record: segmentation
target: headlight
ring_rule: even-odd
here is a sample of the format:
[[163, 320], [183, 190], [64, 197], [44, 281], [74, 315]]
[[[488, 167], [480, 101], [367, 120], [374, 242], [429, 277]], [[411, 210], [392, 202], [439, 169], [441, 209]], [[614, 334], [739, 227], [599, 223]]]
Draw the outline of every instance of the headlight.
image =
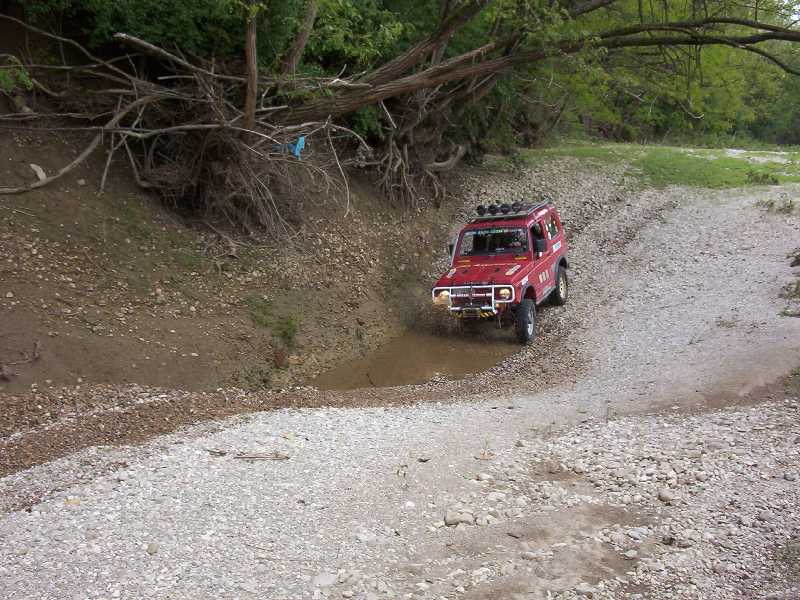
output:
[[507, 300], [511, 298], [512, 292], [510, 288], [500, 288], [498, 291], [498, 298], [502, 300]]
[[434, 298], [434, 302], [438, 304], [447, 304], [449, 301], [450, 294], [448, 290], [441, 290], [436, 293]]

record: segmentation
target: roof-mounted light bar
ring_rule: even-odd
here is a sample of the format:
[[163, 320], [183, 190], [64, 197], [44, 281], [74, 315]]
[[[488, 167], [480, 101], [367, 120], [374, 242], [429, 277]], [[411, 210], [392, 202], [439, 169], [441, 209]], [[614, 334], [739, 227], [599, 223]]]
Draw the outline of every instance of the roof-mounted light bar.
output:
[[520, 201], [516, 201], [510, 204], [506, 203], [498, 204], [478, 205], [475, 210], [476, 216], [469, 220], [473, 222], [488, 220], [515, 218], [525, 217], [547, 205], [549, 201], [545, 201], [537, 203], [527, 203]]

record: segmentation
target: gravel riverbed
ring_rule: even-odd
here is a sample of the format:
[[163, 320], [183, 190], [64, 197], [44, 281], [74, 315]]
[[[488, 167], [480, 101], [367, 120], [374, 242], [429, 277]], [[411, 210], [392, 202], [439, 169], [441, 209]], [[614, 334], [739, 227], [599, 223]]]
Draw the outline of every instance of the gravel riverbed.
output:
[[[137, 446], [94, 447], [0, 478], [0, 598], [228, 598], [286, 600], [305, 598], [798, 598], [798, 397], [774, 383], [800, 364], [800, 319], [783, 316], [781, 290], [795, 275], [787, 257], [800, 243], [800, 219], [759, 209], [756, 202], [794, 188], [749, 191], [629, 190], [612, 201], [596, 200], [604, 217], [581, 220], [579, 203], [563, 199], [565, 217], [575, 223], [572, 303], [543, 311], [541, 342], [467, 382], [435, 382], [401, 392], [429, 402], [407, 406], [288, 408], [200, 424]], [[351, 398], [392, 392], [353, 392]]]

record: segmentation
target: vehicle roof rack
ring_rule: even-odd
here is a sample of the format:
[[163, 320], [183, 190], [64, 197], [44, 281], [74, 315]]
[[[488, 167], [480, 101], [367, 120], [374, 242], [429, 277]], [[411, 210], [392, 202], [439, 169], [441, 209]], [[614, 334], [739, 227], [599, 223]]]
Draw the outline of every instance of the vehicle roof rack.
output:
[[536, 203], [527, 203], [521, 204], [519, 210], [510, 210], [505, 213], [499, 211], [499, 205], [489, 205], [492, 206], [497, 206], [497, 211], [493, 214], [486, 213], [477, 215], [470, 218], [469, 223], [474, 223], [484, 221], [492, 221], [518, 218], [525, 217], [541, 209], [549, 204], [549, 200]]

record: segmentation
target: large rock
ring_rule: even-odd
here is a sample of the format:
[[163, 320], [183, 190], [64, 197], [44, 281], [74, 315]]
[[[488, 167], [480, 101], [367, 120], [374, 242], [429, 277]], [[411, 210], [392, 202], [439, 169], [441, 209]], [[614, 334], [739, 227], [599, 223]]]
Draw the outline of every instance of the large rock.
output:
[[474, 517], [471, 513], [463, 511], [457, 511], [451, 509], [446, 512], [444, 520], [446, 526], [456, 526], [460, 524], [473, 525], [475, 521]]

